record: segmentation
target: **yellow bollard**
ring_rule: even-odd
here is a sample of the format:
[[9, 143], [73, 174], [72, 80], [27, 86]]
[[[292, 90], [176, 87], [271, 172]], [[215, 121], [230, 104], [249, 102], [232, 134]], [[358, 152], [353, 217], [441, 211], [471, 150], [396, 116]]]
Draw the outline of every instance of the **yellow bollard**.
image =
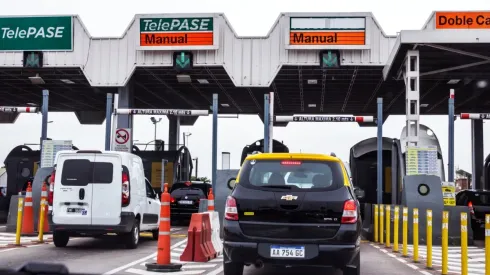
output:
[[386, 205], [386, 211], [385, 216], [386, 222], [385, 220], [386, 226], [386, 246], [388, 249], [391, 245], [390, 241], [391, 227], [390, 228], [391, 222], [391, 207], [390, 205]]
[[393, 252], [398, 252], [399, 250], [398, 246], [399, 246], [399, 224], [399, 206], [395, 206], [394, 209], [394, 229], [393, 248]]
[[486, 214], [485, 217], [485, 275], [490, 275], [490, 214]]
[[379, 213], [380, 219], [379, 217], [380, 226], [379, 230], [380, 236], [380, 240], [379, 240], [382, 245], [384, 242], [384, 209], [383, 205], [380, 205], [380, 209]]
[[38, 241], [41, 243], [43, 243], [43, 233], [45, 220], [44, 219], [45, 217], [44, 212], [45, 214], [46, 200], [43, 198], [41, 201], [40, 210], [41, 208], [39, 219], [39, 230]]
[[378, 206], [376, 203], [374, 206], [374, 242], [378, 242], [378, 225], [379, 213]]
[[461, 223], [461, 275], [467, 275], [468, 273], [468, 254], [467, 233], [467, 214], [466, 212], [462, 212], [460, 217]]
[[448, 232], [449, 216], [449, 212], [447, 211], [443, 211], [442, 224], [442, 245], [441, 243], [442, 251], [442, 270], [441, 274], [443, 275], [447, 275], [448, 273]]
[[23, 211], [24, 199], [20, 197], [19, 196], [18, 203], [17, 224], [16, 229], [16, 238], [15, 245], [20, 246], [21, 232], [22, 227]]
[[408, 257], [408, 209], [407, 207], [403, 207], [402, 228], [402, 256], [407, 257]]
[[432, 210], [427, 210], [426, 213], [426, 238], [427, 248], [426, 267], [429, 269], [433, 268], [432, 267]]
[[419, 260], [419, 254], [418, 247], [419, 235], [418, 228], [419, 230], [418, 217], [419, 217], [418, 208], [414, 208], [413, 211], [413, 260], [414, 262], [418, 262]]

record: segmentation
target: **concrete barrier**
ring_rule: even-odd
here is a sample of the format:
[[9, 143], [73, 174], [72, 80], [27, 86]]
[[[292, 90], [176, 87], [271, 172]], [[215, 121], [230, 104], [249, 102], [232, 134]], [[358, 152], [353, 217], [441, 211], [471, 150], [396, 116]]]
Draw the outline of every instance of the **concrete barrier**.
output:
[[219, 214], [220, 213], [212, 211], [214, 212], [206, 212], [209, 214], [211, 223], [212, 237], [212, 241], [214, 248], [214, 249], [217, 253], [217, 257], [221, 255], [223, 250], [222, 242], [220, 236], [220, 228], [221, 230], [219, 218]]
[[208, 200], [206, 199], [201, 199], [199, 203], [199, 213], [207, 212], [208, 210]]
[[15, 233], [16, 231], [17, 224], [18, 206], [18, 201], [19, 197], [24, 198], [25, 198], [25, 195], [12, 195], [10, 201], [9, 212], [7, 220], [6, 231], [7, 232]]
[[[217, 170], [217, 177], [216, 186], [214, 191], [215, 201], [215, 211], [219, 213], [219, 220], [222, 221], [224, 217], [224, 214], [226, 199], [230, 194], [231, 192], [227, 185], [229, 179], [234, 178], [238, 175], [239, 169], [232, 169], [228, 170]], [[220, 228], [220, 236], [222, 236], [222, 228]]]

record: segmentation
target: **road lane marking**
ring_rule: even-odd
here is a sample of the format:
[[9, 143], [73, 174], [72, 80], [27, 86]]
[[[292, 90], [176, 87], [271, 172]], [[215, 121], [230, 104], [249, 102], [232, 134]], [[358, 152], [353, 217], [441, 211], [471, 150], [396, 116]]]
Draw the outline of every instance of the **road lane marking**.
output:
[[[106, 275], [111, 275], [120, 272], [125, 269], [129, 268], [140, 263], [152, 258], [156, 257], [157, 253], [153, 253], [153, 254], [132, 262], [120, 267], [116, 268], [105, 273], [103, 274]], [[188, 240], [186, 239], [181, 241], [180, 241], [170, 247], [170, 249], [173, 249], [181, 245]]]
[[19, 249], [20, 248], [16, 247], [15, 248], [1, 249], [0, 248], [0, 253], [5, 252], [6, 252]]
[[223, 266], [221, 265], [220, 267], [215, 270], [212, 271], [206, 274], [207, 275], [216, 275], [222, 272], [223, 272]]

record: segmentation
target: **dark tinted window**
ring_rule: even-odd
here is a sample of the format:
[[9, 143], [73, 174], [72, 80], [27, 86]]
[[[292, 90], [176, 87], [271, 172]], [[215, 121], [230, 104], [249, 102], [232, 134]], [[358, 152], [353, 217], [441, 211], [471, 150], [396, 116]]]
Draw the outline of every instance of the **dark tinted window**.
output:
[[179, 197], [189, 195], [195, 195], [199, 196], [203, 198], [206, 197], [204, 191], [198, 188], [180, 188], [171, 192], [171, 195], [174, 197]]
[[64, 161], [61, 176], [61, 184], [67, 186], [86, 186], [91, 181], [92, 175], [92, 164], [89, 160], [81, 159], [70, 159]]
[[484, 192], [480, 192], [478, 193], [474, 193], [470, 200], [474, 206], [486, 206], [490, 205], [490, 193]]
[[[170, 190], [170, 193], [175, 195], [179, 194], [179, 195], [184, 193], [186, 192], [189, 194], [202, 194], [207, 197], [207, 193], [208, 194], [211, 187], [211, 185], [206, 183], [192, 183], [188, 187], [185, 183], [179, 182], [173, 184]], [[177, 191], [180, 193], [173, 193]]]
[[108, 184], [112, 183], [113, 179], [113, 170], [114, 168], [112, 163], [102, 162], [91, 162], [85, 159], [69, 159], [64, 161], [61, 176], [61, 184], [67, 186], [85, 186], [91, 183], [104, 184]]
[[[280, 188], [307, 191], [330, 190], [339, 188], [344, 186], [344, 179], [341, 166], [338, 162], [318, 161], [272, 160], [274, 161], [248, 161], [245, 168], [243, 177], [241, 176], [240, 184], [250, 185], [254, 187], [269, 189], [270, 188]], [[244, 182], [243, 179], [249, 179]]]
[[92, 182], [97, 183], [108, 184], [112, 183], [113, 179], [113, 170], [114, 168], [112, 163], [104, 162], [95, 162], [94, 164], [93, 162], [94, 172], [94, 178]]

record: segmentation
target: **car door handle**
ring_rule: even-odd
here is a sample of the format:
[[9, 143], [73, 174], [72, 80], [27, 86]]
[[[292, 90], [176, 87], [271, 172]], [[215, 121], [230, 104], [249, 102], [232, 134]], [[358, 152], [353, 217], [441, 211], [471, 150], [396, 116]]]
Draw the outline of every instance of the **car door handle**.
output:
[[149, 204], [151, 204], [151, 201], [148, 201]]

